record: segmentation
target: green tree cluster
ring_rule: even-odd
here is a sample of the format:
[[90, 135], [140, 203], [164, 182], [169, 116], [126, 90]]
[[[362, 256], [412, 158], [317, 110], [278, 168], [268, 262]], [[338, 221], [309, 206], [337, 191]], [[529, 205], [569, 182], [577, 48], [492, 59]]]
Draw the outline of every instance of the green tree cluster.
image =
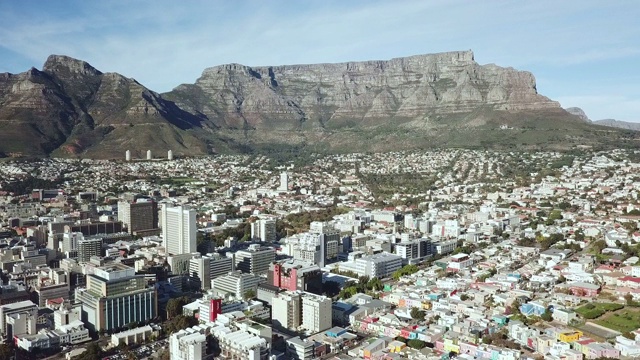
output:
[[351, 281], [345, 282], [345, 287], [338, 293], [339, 297], [343, 299], [347, 299], [353, 296], [358, 293], [363, 293], [379, 291], [383, 290], [384, 286], [383, 282], [378, 278], [370, 278], [366, 276], [361, 276], [358, 283]]
[[194, 317], [190, 316], [178, 315], [165, 323], [163, 330], [165, 333], [169, 335], [176, 332], [187, 328], [192, 327], [198, 324], [198, 320]]
[[417, 307], [413, 307], [410, 312], [410, 314], [413, 319], [420, 320], [424, 319], [425, 313], [426, 312], [422, 310]]
[[189, 298], [185, 296], [169, 299], [166, 306], [167, 315], [167, 319], [171, 319], [181, 314], [183, 306], [189, 303]]
[[419, 269], [416, 265], [410, 264], [404, 266], [396, 271], [392, 274], [392, 278], [397, 281], [398, 280], [402, 277], [406, 275], [410, 275], [417, 272]]

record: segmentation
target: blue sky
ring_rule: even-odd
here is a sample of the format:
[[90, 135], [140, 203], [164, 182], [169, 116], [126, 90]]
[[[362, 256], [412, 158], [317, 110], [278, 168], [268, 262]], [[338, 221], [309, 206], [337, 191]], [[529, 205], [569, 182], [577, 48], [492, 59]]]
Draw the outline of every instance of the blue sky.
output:
[[0, 72], [18, 73], [33, 67], [40, 68], [49, 54], [64, 54], [87, 61], [103, 72], [116, 72], [134, 78], [155, 91], [165, 92], [182, 83], [193, 83], [205, 68], [231, 62], [253, 65], [272, 65], [382, 59], [426, 53], [472, 49], [479, 64], [494, 63], [532, 72], [536, 76], [539, 93], [561, 102], [564, 107], [579, 106], [593, 119], [611, 118], [640, 122], [640, 0], [515, 1], [398, 0], [380, 1], [341, 0], [293, 1], [174, 1], [68, 1], [0, 0]]

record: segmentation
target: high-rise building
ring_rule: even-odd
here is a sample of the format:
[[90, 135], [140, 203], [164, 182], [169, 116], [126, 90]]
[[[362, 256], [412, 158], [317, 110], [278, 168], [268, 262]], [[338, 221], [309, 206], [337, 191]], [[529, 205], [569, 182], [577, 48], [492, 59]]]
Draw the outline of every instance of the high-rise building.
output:
[[211, 280], [227, 274], [233, 270], [233, 258], [223, 256], [217, 253], [213, 253], [206, 256], [197, 256], [194, 258], [190, 259], [189, 268], [189, 275], [193, 277], [197, 277], [200, 282], [202, 289], [206, 290], [210, 289], [211, 284]]
[[96, 256], [100, 257], [102, 254], [102, 248], [103, 242], [102, 237], [94, 237], [82, 239], [78, 241], [77, 258], [78, 262], [89, 262], [92, 256]]
[[278, 294], [272, 298], [272, 318], [274, 325], [279, 326], [293, 330], [297, 330], [300, 326], [312, 333], [316, 333], [328, 329], [332, 326], [332, 302], [331, 298], [306, 292], [296, 291], [286, 291]]
[[192, 258], [196, 257], [201, 256], [200, 253], [188, 254], [182, 254], [172, 255], [167, 257], [167, 261], [169, 265], [171, 270], [171, 274], [176, 275], [190, 275], [190, 262]]
[[347, 236], [342, 239], [342, 252], [344, 253], [348, 253], [352, 251], [352, 246], [353, 242], [351, 236]]
[[146, 157], [147, 160], [152, 160], [152, 154], [151, 150], [147, 150]]
[[324, 267], [328, 261], [336, 259], [339, 252], [341, 252], [340, 248], [340, 232], [327, 222], [321, 222], [315, 221], [310, 223], [310, 233], [316, 234], [320, 235], [319, 243], [321, 252], [318, 264], [320, 267]]
[[265, 242], [276, 242], [276, 219], [259, 219], [251, 224], [251, 238], [257, 240]]
[[327, 314], [332, 314], [332, 299], [325, 296], [322, 296], [309, 293], [304, 293], [302, 297], [302, 327], [312, 333], [315, 333], [329, 329], [332, 325], [332, 317]]
[[417, 239], [406, 241], [401, 242], [395, 245], [395, 254], [401, 257], [405, 263], [410, 263], [414, 260], [420, 260], [432, 255], [432, 247], [431, 240], [427, 238], [420, 238], [422, 239]]
[[133, 203], [126, 201], [122, 201], [118, 202], [118, 220], [122, 222], [124, 226], [126, 226], [129, 233], [134, 234], [138, 231], [156, 229], [158, 226], [158, 214], [157, 203], [153, 201], [144, 201], [138, 200], [137, 202]]
[[65, 271], [61, 269], [50, 269], [47, 271], [41, 271], [37, 276], [37, 282], [34, 288], [35, 297], [39, 306], [42, 307], [46, 306], [47, 300], [56, 299], [63, 299], [68, 300], [70, 296], [70, 283], [69, 274]]
[[271, 263], [268, 275], [268, 283], [281, 289], [285, 289], [291, 291], [295, 291], [299, 290], [318, 294], [322, 294], [322, 274], [321, 270], [317, 265], [294, 259], [279, 263]]
[[177, 254], [192, 253], [197, 251], [196, 244], [196, 211], [182, 206], [175, 207], [171, 207], [167, 204], [163, 204], [161, 213], [163, 244], [168, 254]]
[[130, 150], [126, 150], [125, 155], [125, 160], [127, 161], [131, 161], [131, 152]]
[[298, 292], [282, 292], [272, 298], [272, 320], [275, 326], [293, 330], [297, 330], [302, 323], [302, 305], [301, 294]]
[[285, 170], [285, 172], [282, 172], [280, 176], [280, 184], [278, 188], [279, 191], [284, 191], [284, 192], [288, 191], [288, 182], [289, 182], [288, 178], [288, 174]]
[[83, 233], [78, 232], [64, 232], [62, 239], [62, 243], [61, 250], [66, 253], [78, 250], [78, 241], [84, 239]]
[[275, 260], [275, 249], [271, 247], [267, 247], [256, 244], [251, 244], [248, 249], [238, 251], [234, 254], [235, 260], [235, 268], [243, 272], [258, 275], [266, 274], [268, 272], [270, 264]]
[[135, 269], [122, 264], [116, 263], [94, 269], [94, 274], [87, 275], [87, 285], [85, 289], [76, 289], [76, 298], [82, 305], [82, 319], [89, 329], [96, 331], [104, 330], [108, 331], [124, 327], [130, 324], [149, 321], [157, 316], [157, 294], [155, 288], [147, 288], [144, 276], [135, 274]]
[[173, 154], [172, 150], [168, 150], [167, 155], [168, 160], [173, 160]]
[[30, 301], [22, 301], [13, 303], [0, 306], [0, 342], [6, 342], [13, 339], [13, 336], [27, 334], [32, 335], [36, 333], [36, 323], [38, 315], [38, 305]]

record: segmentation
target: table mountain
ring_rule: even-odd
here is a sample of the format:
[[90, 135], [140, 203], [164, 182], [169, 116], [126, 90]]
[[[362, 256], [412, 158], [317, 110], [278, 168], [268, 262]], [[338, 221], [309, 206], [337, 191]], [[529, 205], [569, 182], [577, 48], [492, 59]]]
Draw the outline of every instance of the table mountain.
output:
[[271, 66], [252, 67], [238, 64], [227, 64], [206, 69], [194, 84], [183, 84], [164, 94], [153, 92], [134, 80], [115, 73], [103, 73], [83, 61], [60, 55], [49, 56], [41, 71], [34, 68], [20, 74], [0, 74], [0, 155], [41, 155], [121, 158], [127, 148], [139, 157], [148, 149], [159, 155], [170, 149], [177, 155], [196, 155], [222, 151], [380, 151], [432, 147], [569, 148], [579, 145], [608, 145], [619, 146], [635, 142], [636, 133], [592, 125], [562, 109], [558, 103], [538, 94], [532, 73], [492, 65], [478, 65], [471, 50], [397, 58], [386, 61], [371, 61], [330, 64]]
[[397, 58], [386, 61], [372, 61], [325, 64], [252, 67], [238, 64], [227, 64], [206, 69], [194, 84], [184, 84], [162, 95], [190, 113], [205, 118], [222, 133], [249, 146], [273, 148], [274, 143], [319, 151], [327, 149], [338, 151], [370, 151], [431, 146], [500, 147], [550, 147], [566, 148], [577, 144], [588, 145], [600, 143], [618, 135], [598, 133], [580, 119], [561, 108], [559, 103], [538, 94], [534, 76], [528, 72], [492, 65], [478, 65], [471, 50]]

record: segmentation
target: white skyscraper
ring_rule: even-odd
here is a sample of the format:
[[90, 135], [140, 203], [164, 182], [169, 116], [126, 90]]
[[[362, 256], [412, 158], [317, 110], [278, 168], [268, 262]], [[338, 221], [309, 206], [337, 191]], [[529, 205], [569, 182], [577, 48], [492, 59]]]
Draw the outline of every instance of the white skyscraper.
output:
[[152, 155], [151, 150], [147, 150], [147, 160], [152, 160]]
[[163, 203], [161, 214], [163, 244], [168, 254], [179, 254], [192, 253], [197, 251], [196, 246], [196, 211], [182, 206], [176, 207], [172, 207]]
[[125, 155], [126, 162], [127, 161], [131, 161], [131, 152], [130, 150], [126, 150]]
[[280, 185], [278, 189], [278, 191], [288, 191], [288, 173], [286, 172], [282, 172], [280, 176]]
[[302, 326], [312, 333], [315, 333], [329, 329], [332, 324], [332, 318], [326, 315], [332, 312], [332, 300], [329, 298], [309, 293], [304, 293], [302, 300]]
[[168, 160], [173, 160], [173, 154], [172, 150], [168, 150], [168, 152], [167, 156]]
[[276, 242], [276, 220], [270, 218], [268, 219], [260, 219], [251, 224], [251, 239], [259, 239], [260, 241], [271, 242]]

